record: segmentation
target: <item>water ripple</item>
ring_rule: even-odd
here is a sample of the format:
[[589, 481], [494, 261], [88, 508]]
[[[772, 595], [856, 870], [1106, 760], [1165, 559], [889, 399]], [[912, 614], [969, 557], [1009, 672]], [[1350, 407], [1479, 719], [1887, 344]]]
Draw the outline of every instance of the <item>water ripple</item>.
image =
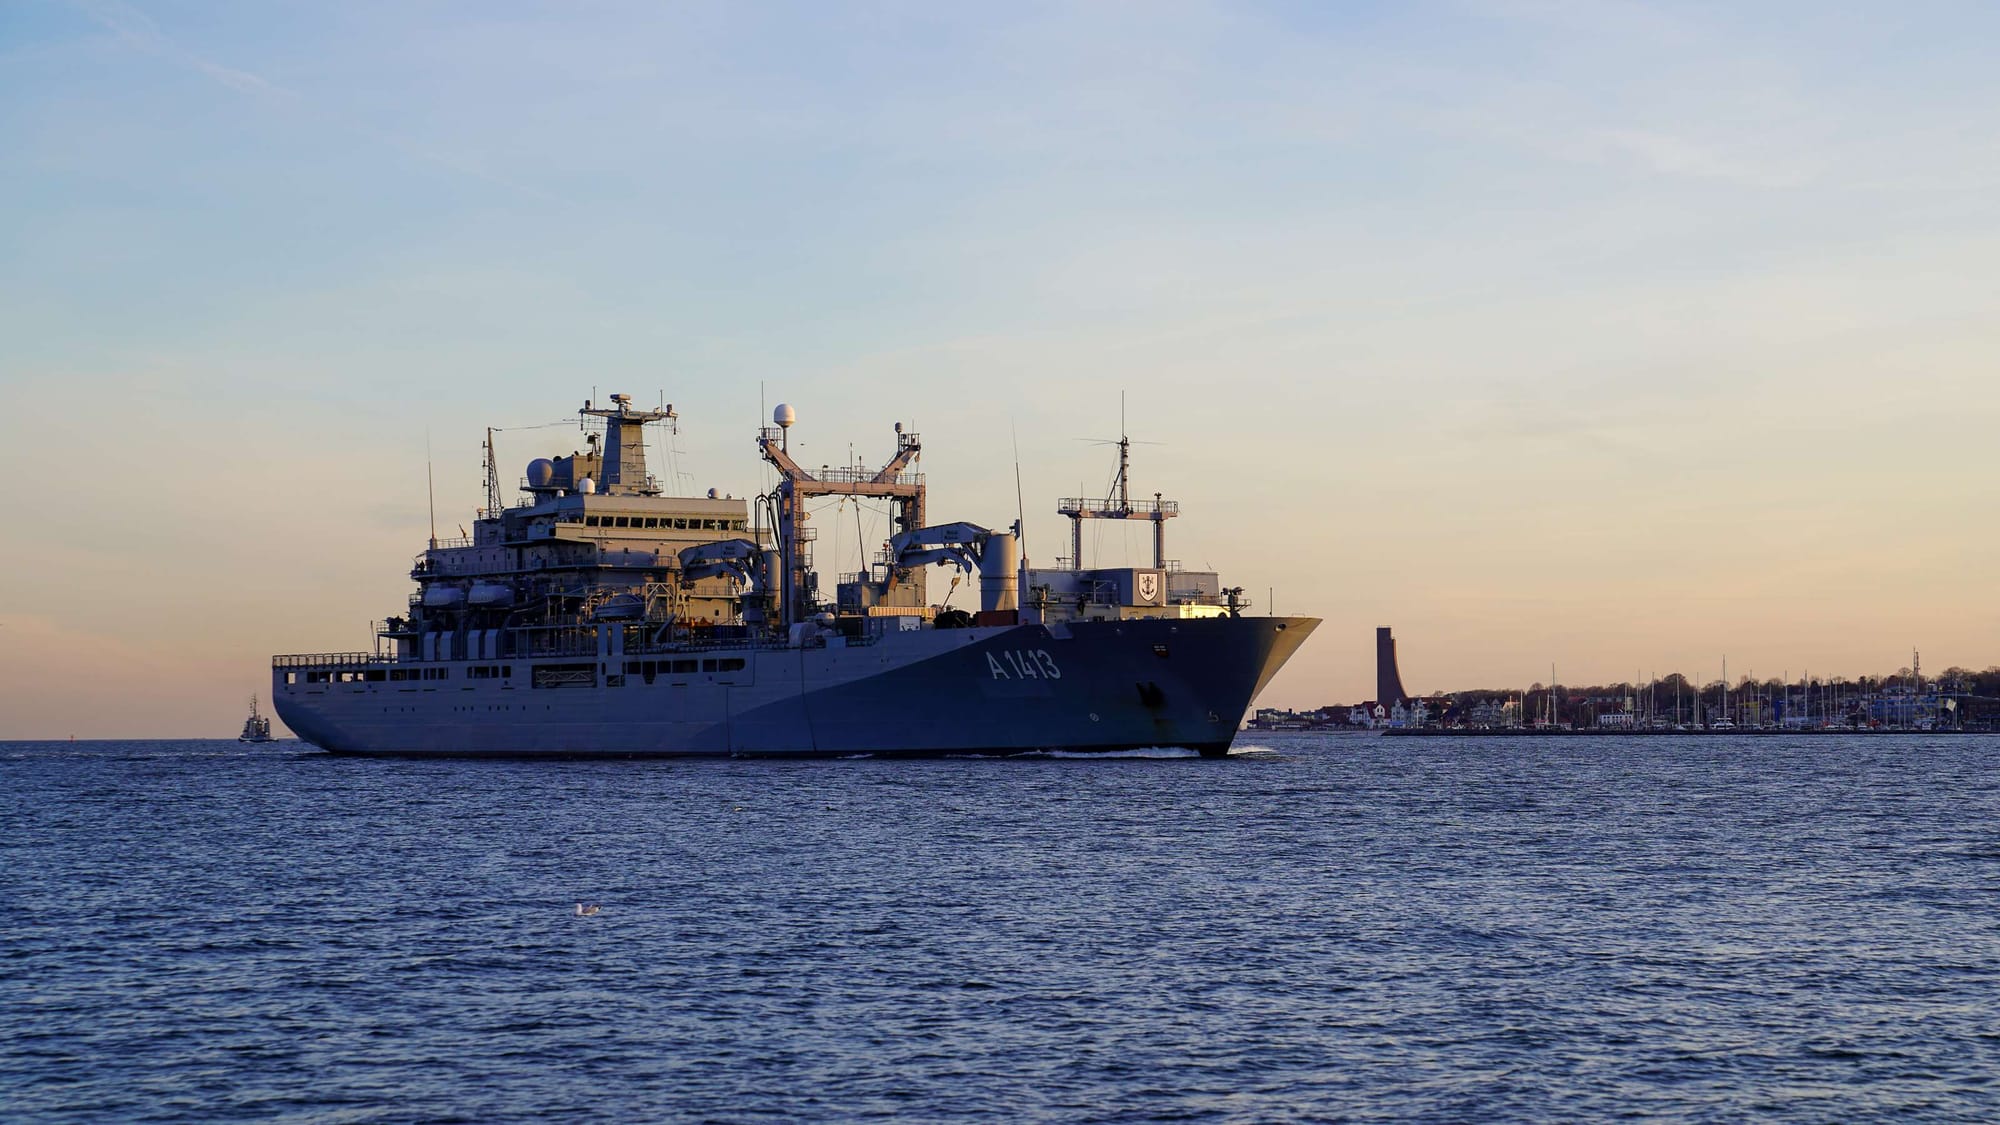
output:
[[1998, 740], [1959, 738], [1422, 741], [1271, 735], [1224, 761], [1145, 751], [1110, 762], [1047, 755], [906, 762], [369, 762], [229, 743], [5, 744], [0, 792], [0, 1102], [10, 1120], [524, 1121], [548, 1119], [1107, 1121], [1538, 1120], [1638, 1116], [1688, 1120], [2000, 1117], [2000, 872]]

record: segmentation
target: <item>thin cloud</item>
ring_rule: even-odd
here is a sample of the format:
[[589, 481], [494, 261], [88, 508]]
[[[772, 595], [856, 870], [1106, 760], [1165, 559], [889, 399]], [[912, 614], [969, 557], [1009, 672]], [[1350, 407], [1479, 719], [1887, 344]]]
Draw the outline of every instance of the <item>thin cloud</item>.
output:
[[319, 107], [310, 106], [299, 93], [274, 83], [253, 72], [222, 64], [176, 45], [145, 12], [117, 0], [70, 0], [73, 6], [131, 48], [194, 71], [240, 94], [282, 102], [303, 110], [340, 129], [387, 146], [422, 161], [485, 182], [538, 201], [551, 202], [553, 197], [542, 191], [495, 174], [464, 159], [417, 144], [400, 136], [332, 114]]
[[1467, 8], [1486, 17], [1519, 23], [1551, 27], [1594, 36], [1617, 36], [1647, 41], [1681, 43], [1691, 41], [1696, 37], [1688, 26], [1663, 7], [1629, 0], [1468, 0]]
[[72, 4], [96, 23], [110, 31], [128, 46], [199, 72], [227, 87], [242, 93], [296, 99], [297, 95], [251, 72], [223, 65], [183, 49], [172, 42], [148, 15], [118, 0], [71, 0]]
[[1804, 182], [1804, 177], [1728, 157], [1708, 147], [1679, 136], [1634, 129], [1601, 130], [1596, 136], [1608, 147], [1636, 159], [1653, 170], [1668, 175], [1717, 180], [1751, 187], [1776, 188], [1797, 186]]

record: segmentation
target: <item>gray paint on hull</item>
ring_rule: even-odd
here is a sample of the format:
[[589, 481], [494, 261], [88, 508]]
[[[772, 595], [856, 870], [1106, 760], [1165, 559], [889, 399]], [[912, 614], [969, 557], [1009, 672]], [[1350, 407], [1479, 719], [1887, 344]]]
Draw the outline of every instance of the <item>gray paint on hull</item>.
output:
[[1186, 620], [1152, 619], [892, 634], [870, 647], [756, 651], [734, 682], [641, 683], [634, 676], [624, 686], [533, 690], [483, 683], [416, 692], [346, 684], [312, 694], [273, 677], [280, 716], [303, 738], [333, 753], [458, 756], [621, 757], [711, 755], [791, 756], [1001, 754], [1035, 750], [1110, 751], [1159, 746], [1225, 753], [1254, 696], [1319, 623], [1311, 618], [1210, 618]]

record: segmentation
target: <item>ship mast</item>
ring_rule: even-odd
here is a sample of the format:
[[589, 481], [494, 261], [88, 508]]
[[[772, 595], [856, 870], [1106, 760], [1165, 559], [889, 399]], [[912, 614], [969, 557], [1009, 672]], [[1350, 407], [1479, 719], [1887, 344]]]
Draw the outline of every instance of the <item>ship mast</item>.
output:
[[643, 431], [645, 424], [665, 420], [672, 426], [678, 416], [670, 403], [659, 410], [632, 409], [629, 394], [611, 394], [612, 407], [598, 408], [589, 400], [579, 411], [579, 415], [604, 419], [602, 479], [594, 483], [601, 493], [658, 496], [661, 491], [655, 479], [647, 470]]
[[1157, 491], [1151, 501], [1131, 501], [1129, 493], [1129, 449], [1131, 442], [1121, 426], [1121, 436], [1118, 441], [1119, 459], [1113, 498], [1105, 500], [1081, 498], [1065, 498], [1059, 501], [1058, 512], [1072, 521], [1072, 552], [1069, 569], [1083, 570], [1083, 521], [1087, 519], [1141, 519], [1151, 521], [1153, 529], [1153, 566], [1157, 569], [1165, 569], [1164, 521], [1178, 515], [1178, 502], [1164, 500]]
[[[816, 538], [803, 502], [815, 496], [867, 496], [888, 498], [897, 508], [892, 521], [896, 534], [924, 528], [925, 487], [922, 474], [908, 471], [922, 453], [919, 435], [896, 423], [896, 452], [877, 472], [858, 467], [822, 468], [818, 476], [805, 470], [789, 455], [788, 436], [797, 414], [790, 405], [781, 403], [773, 410], [773, 425], [761, 429], [758, 440], [761, 456], [776, 469], [781, 479], [771, 495], [779, 541], [780, 574], [775, 583], [780, 593], [779, 618], [785, 627], [806, 619], [816, 602], [811, 545]], [[913, 573], [920, 603], [923, 597], [923, 571]]]
[[503, 505], [493, 440], [494, 428], [489, 426], [486, 430], [486, 438], [483, 446], [485, 458], [485, 483], [487, 499], [487, 509], [484, 514], [487, 519], [498, 518]]

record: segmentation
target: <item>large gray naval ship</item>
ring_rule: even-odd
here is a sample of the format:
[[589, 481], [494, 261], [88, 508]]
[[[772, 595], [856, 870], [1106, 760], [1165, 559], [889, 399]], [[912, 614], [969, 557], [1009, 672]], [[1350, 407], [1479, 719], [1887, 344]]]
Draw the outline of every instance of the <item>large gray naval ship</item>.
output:
[[[1319, 623], [1315, 618], [1246, 616], [1240, 588], [1223, 588], [1216, 573], [1183, 570], [1165, 558], [1164, 521], [1179, 514], [1174, 501], [1129, 497], [1129, 443], [1121, 438], [1115, 488], [1107, 499], [1063, 499], [1058, 510], [1072, 520], [1071, 555], [1052, 569], [1024, 565], [1018, 534], [962, 522], [928, 524], [918, 435], [896, 426], [894, 454], [882, 465], [805, 470], [787, 450], [795, 412], [782, 404], [756, 440], [778, 483], [757, 499], [668, 496], [646, 467], [645, 427], [676, 424], [673, 408], [637, 409], [624, 394], [602, 406], [587, 401], [580, 412], [588, 450], [529, 463], [518, 504], [505, 506], [488, 432], [486, 504], [469, 538], [430, 541], [410, 572], [418, 585], [405, 614], [382, 622], [373, 652], [275, 656], [272, 666], [276, 712], [297, 735], [332, 753], [432, 756], [925, 755], [1184, 748], [1226, 754], [1254, 697]], [[814, 568], [809, 501], [831, 497], [875, 498], [891, 505], [894, 533], [866, 571], [838, 575], [829, 600]], [[1083, 567], [1084, 523], [1102, 519], [1150, 521], [1154, 546], [1152, 567]], [[932, 604], [926, 578], [933, 565], [957, 571], [943, 604]], [[947, 607], [961, 577], [977, 579], [978, 611]]]

